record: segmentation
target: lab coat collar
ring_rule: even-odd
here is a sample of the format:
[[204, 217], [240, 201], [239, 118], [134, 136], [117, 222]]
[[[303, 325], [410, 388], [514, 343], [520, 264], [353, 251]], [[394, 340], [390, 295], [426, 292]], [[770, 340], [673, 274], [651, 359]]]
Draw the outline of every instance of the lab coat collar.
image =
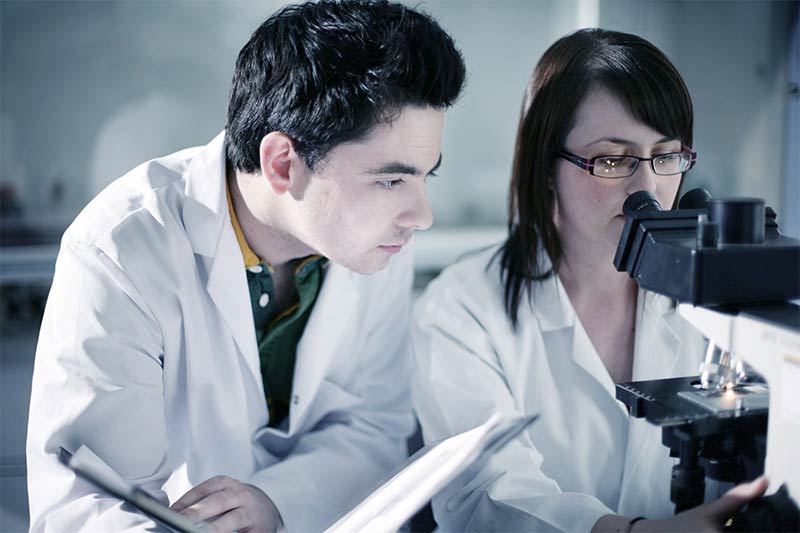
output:
[[224, 132], [223, 131], [193, 157], [186, 174], [186, 202], [183, 212], [185, 228], [195, 252], [201, 256], [207, 273], [206, 288], [231, 332], [252, 375], [259, 387], [261, 383], [260, 366], [253, 319], [243, 260], [230, 219], [226, 197], [225, 176]]
[[[669, 298], [640, 289], [637, 300], [636, 327], [632, 376], [632, 381], [662, 378], [674, 376], [680, 361], [679, 354], [681, 345], [680, 326], [677, 322], [682, 320]], [[627, 408], [616, 400], [616, 385], [596, 351], [583, 327], [578, 320], [560, 281], [556, 278], [564, 298], [562, 304], [573, 316], [573, 346], [572, 355], [575, 361], [588, 372], [593, 375], [627, 416]]]
[[227, 205], [225, 193], [225, 172], [226, 166], [224, 150], [225, 131], [219, 134], [207, 145], [199, 149], [198, 153], [193, 157], [186, 173], [185, 185], [186, 201], [183, 211], [184, 226], [195, 252], [210, 258], [215, 255], [223, 224], [227, 214]]
[[[545, 343], [560, 346], [571, 346], [571, 358], [602, 386], [611, 401], [617, 403], [623, 414], [626, 414], [625, 408], [615, 400], [615, 385], [592, 343], [577, 317], [566, 290], [556, 273], [544, 280], [534, 283], [532, 296], [533, 310]], [[550, 268], [551, 263], [545, 252], [541, 251], [538, 259], [545, 268]], [[548, 348], [548, 353], [554, 351]]]
[[[681, 320], [676, 308], [669, 298], [640, 289], [637, 304], [635, 348], [632, 380], [654, 379], [673, 375], [679, 363]], [[616, 388], [614, 383], [587, 334], [579, 322], [565, 289], [557, 274], [533, 284], [532, 309], [546, 342], [548, 334], [572, 335], [572, 358], [600, 383], [612, 399], [616, 400]], [[543, 249], [538, 256], [544, 268], [550, 268], [551, 262]], [[617, 402], [621, 409], [626, 412], [623, 405]]]
[[[573, 327], [575, 323], [575, 315], [566, 292], [557, 275], [553, 273], [550, 277], [532, 284], [530, 302], [540, 330], [545, 333], [560, 329]], [[540, 250], [538, 260], [544, 271], [550, 269], [552, 264], [545, 250]]]

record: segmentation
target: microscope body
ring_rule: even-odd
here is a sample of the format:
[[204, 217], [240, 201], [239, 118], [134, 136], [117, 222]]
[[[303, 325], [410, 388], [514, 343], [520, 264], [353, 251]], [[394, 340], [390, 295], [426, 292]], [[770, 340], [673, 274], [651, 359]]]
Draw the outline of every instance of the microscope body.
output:
[[713, 339], [725, 349], [743, 359], [765, 380], [769, 388], [768, 429], [764, 470], [770, 481], [770, 488], [776, 488], [785, 484], [790, 495], [800, 499], [800, 307], [790, 302], [744, 306], [734, 311], [700, 307], [684, 304], [679, 305], [679, 312], [705, 335]]
[[[662, 428], [662, 441], [679, 460], [672, 473], [672, 498], [678, 512], [702, 504], [706, 477], [738, 483], [766, 473], [770, 480], [767, 519], [751, 504], [757, 530], [800, 530], [797, 505], [800, 500], [800, 306], [789, 301], [800, 297], [800, 240], [780, 235], [774, 211], [757, 198], [712, 199], [707, 192], [696, 188], [683, 196], [677, 210], [663, 211], [651, 194], [643, 191], [631, 195], [624, 207], [626, 218], [614, 262], [618, 271], [626, 271], [641, 287], [671, 297], [679, 303], [679, 312], [708, 338], [710, 348], [697, 376], [617, 384], [617, 398], [628, 406], [630, 413]], [[732, 529], [750, 531], [746, 510]]]

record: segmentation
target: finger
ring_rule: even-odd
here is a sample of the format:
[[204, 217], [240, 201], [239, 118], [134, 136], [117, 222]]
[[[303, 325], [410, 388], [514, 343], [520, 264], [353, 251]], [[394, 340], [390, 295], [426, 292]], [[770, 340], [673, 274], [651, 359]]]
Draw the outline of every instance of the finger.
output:
[[248, 529], [253, 525], [251, 520], [245, 507], [239, 507], [229, 511], [210, 522], [211, 530], [220, 533], [229, 533], [235, 531], [243, 531]]
[[761, 496], [766, 490], [768, 488], [769, 482], [767, 477], [762, 475], [751, 482], [740, 484], [729, 490], [726, 494], [739, 495], [748, 499], [749, 500]]
[[723, 519], [728, 517], [737, 511], [744, 505], [752, 500], [761, 496], [766, 490], [769, 484], [766, 476], [762, 476], [750, 482], [737, 485], [728, 491], [716, 501], [709, 504], [709, 511], [718, 518]]
[[201, 483], [190, 490], [182, 496], [174, 503], [170, 507], [173, 511], [178, 512], [194, 504], [213, 493], [223, 490], [231, 486], [236, 481], [226, 476], [215, 476]]
[[181, 510], [179, 513], [194, 521], [207, 521], [207, 520], [229, 512], [234, 509], [238, 508], [241, 504], [240, 498], [231, 489], [224, 489], [220, 491], [212, 493], [199, 501]]

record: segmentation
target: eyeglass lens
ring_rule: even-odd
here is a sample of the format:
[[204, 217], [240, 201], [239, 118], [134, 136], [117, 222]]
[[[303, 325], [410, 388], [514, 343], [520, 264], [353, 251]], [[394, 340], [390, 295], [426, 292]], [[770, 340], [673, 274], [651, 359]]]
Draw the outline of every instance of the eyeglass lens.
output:
[[[626, 177], [632, 175], [635, 171], [639, 162], [639, 158], [628, 156], [602, 156], [595, 159], [594, 163], [593, 174], [602, 177], [607, 177], [611, 178], [620, 177]], [[659, 155], [653, 158], [650, 162], [655, 173], [661, 175], [669, 175], [678, 174], [685, 171], [689, 168], [691, 161], [691, 154], [684, 152]]]

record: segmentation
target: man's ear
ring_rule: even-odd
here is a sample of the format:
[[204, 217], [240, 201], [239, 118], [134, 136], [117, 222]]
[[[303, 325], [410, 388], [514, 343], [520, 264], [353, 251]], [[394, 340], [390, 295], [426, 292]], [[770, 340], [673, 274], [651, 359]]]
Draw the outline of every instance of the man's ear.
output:
[[283, 194], [290, 188], [290, 171], [292, 160], [298, 156], [294, 150], [293, 140], [285, 134], [280, 132], [271, 132], [262, 138], [259, 148], [260, 166], [261, 172], [275, 193], [279, 195]]

